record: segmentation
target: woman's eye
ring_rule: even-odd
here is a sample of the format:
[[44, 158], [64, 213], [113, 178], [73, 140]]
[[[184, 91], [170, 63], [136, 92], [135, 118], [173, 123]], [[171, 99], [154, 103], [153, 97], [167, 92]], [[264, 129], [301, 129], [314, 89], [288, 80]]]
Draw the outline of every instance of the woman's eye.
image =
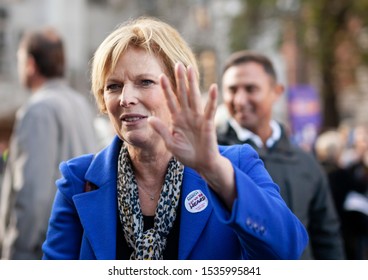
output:
[[145, 79], [146, 80], [141, 80], [141, 82], [140, 82], [142, 86], [147, 87], [155, 83], [151, 80]]
[[123, 85], [117, 84], [108, 84], [106, 87], [106, 91], [113, 92], [117, 92], [117, 91], [121, 92], [122, 86]]

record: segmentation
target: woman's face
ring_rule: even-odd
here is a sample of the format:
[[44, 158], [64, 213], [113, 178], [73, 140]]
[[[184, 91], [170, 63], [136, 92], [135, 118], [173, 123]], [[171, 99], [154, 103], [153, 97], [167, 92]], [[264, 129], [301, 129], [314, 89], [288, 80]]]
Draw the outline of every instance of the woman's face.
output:
[[148, 116], [154, 116], [158, 117], [166, 124], [170, 124], [170, 114], [166, 103], [164, 94], [159, 83], [159, 78], [160, 74], [164, 73], [164, 69], [158, 58], [142, 49], [134, 48], [128, 48], [126, 52], [121, 55], [116, 66], [106, 78], [104, 86], [104, 98], [109, 118], [118, 136], [122, 139], [134, 146], [141, 147], [149, 147], [156, 144], [160, 140], [160, 136], [152, 129], [147, 120]]

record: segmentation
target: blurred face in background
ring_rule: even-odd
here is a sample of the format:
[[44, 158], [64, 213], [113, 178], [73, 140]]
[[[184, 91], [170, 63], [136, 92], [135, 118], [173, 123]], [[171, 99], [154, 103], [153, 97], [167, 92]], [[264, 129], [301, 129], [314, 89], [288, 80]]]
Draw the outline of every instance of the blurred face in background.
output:
[[366, 127], [362, 125], [358, 125], [354, 130], [354, 146], [358, 156], [362, 157], [364, 154], [368, 149], [368, 134], [367, 129]]
[[38, 73], [37, 66], [35, 60], [33, 56], [29, 55], [25, 46], [21, 44], [17, 52], [17, 58], [18, 78], [21, 85], [28, 89], [29, 89], [33, 92], [34, 91], [40, 86], [42, 82], [40, 81], [41, 77], [42, 76]]
[[27, 67], [28, 55], [24, 47], [23, 48], [21, 44], [17, 52], [17, 63], [18, 77], [21, 84], [23, 86], [27, 88], [28, 88], [29, 81], [27, 73]]
[[269, 127], [269, 124], [272, 117], [272, 112], [273, 104], [276, 102], [283, 91], [283, 87], [277, 84], [271, 76], [267, 74], [261, 64], [254, 62], [247, 62], [229, 67], [223, 75], [222, 84], [223, 96], [224, 102], [231, 116], [243, 127], [258, 135], [258, 131]]

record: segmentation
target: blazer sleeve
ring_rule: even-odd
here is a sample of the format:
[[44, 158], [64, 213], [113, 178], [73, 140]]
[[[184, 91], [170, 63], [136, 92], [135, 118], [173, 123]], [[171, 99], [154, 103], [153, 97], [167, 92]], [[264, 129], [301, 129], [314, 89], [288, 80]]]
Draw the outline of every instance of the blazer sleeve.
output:
[[227, 157], [232, 161], [235, 173], [235, 179], [237, 195], [230, 213], [225, 207], [218, 196], [214, 192], [210, 191], [210, 197], [214, 204], [214, 210], [216, 214], [222, 222], [232, 227], [237, 234], [244, 249], [247, 251], [249, 259], [299, 259], [308, 242], [308, 236], [306, 230], [302, 224], [298, 219], [291, 211], [281, 197], [278, 186], [272, 180], [265, 168], [263, 163], [259, 158], [257, 153], [248, 145], [239, 145], [223, 149], [223, 155]]

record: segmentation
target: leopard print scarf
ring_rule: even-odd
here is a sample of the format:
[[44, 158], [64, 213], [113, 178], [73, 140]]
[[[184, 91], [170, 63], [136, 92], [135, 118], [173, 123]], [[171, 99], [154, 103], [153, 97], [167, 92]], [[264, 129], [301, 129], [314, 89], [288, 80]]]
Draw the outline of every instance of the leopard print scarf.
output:
[[176, 217], [176, 212], [179, 201], [184, 167], [181, 163], [174, 158], [170, 160], [154, 218], [154, 227], [148, 230], [144, 231], [143, 216], [140, 206], [137, 183], [133, 172], [130, 158], [126, 147], [123, 143], [119, 156], [117, 185], [119, 214], [123, 229], [124, 235], [129, 247], [134, 250], [129, 259], [144, 260], [151, 260], [163, 259], [163, 252], [166, 247], [167, 237], [172, 227]]

